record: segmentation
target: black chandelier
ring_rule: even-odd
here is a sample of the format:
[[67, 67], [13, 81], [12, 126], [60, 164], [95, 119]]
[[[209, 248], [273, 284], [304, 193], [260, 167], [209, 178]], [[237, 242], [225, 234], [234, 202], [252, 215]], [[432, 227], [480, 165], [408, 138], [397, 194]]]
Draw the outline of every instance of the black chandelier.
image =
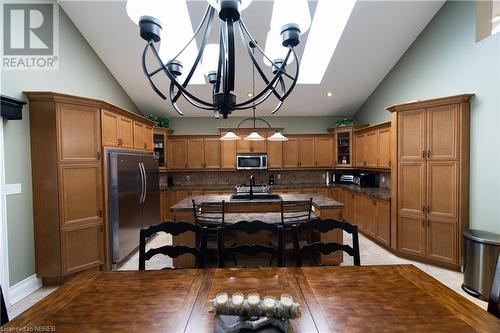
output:
[[[142, 62], [143, 70], [153, 90], [164, 100], [168, 98], [178, 114], [184, 115], [177, 102], [182, 97], [195, 107], [213, 112], [215, 118], [219, 118], [221, 113], [225, 120], [233, 111], [249, 109], [261, 104], [274, 94], [278, 102], [271, 113], [277, 112], [295, 87], [299, 74], [299, 61], [294, 48], [298, 45], [301, 28], [299, 24], [294, 22], [289, 22], [281, 26], [280, 32], [283, 48], [286, 52], [284, 56], [273, 59], [267, 56], [250, 33], [240, 15], [243, 0], [210, 0], [208, 5], [201, 21], [192, 37], [176, 56], [164, 63], [160, 56], [157, 44], [161, 39], [162, 22], [153, 16], [141, 16], [139, 20], [140, 35], [147, 43], [142, 56]], [[204, 100], [189, 91], [187, 87], [202, 59], [213, 24], [216, 10], [213, 5], [218, 7], [220, 21], [218, 35], [218, 61], [215, 68], [207, 73], [209, 83], [212, 85], [212, 100]], [[237, 31], [252, 63], [265, 85], [263, 89], [257, 93], [250, 94], [247, 100], [238, 103], [235, 92], [235, 35]], [[193, 64], [186, 74], [182, 63], [179, 58], [191, 43], [196, 43], [196, 37], [201, 38], [201, 44]], [[170, 81], [168, 92], [162, 92], [162, 88], [153, 81], [154, 77], [163, 71]], [[253, 50], [257, 50], [260, 55], [271, 64], [272, 75], [266, 74], [257, 61]], [[159, 66], [153, 69], [148, 68], [147, 60], [149, 51]], [[287, 70], [287, 65], [295, 59], [295, 68], [291, 74]]]

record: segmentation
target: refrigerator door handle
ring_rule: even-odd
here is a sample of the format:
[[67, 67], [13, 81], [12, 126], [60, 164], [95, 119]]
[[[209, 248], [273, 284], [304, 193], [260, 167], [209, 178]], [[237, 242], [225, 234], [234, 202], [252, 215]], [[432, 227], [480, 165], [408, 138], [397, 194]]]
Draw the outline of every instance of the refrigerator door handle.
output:
[[142, 165], [141, 161], [140, 163], [139, 161], [138, 165], [141, 177], [141, 191], [139, 201], [139, 203], [143, 203], [144, 191], [145, 183], [144, 179], [144, 175]]
[[144, 176], [144, 189], [143, 200], [142, 202], [144, 203], [146, 199], [147, 193], [147, 175], [144, 164], [145, 163], [141, 162], [142, 167]]

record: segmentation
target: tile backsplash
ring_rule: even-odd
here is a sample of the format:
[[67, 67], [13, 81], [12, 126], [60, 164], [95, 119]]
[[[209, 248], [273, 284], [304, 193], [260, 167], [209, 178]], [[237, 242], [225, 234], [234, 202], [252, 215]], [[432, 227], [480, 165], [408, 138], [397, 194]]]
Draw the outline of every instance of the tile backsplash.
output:
[[[227, 185], [248, 184], [250, 175], [254, 175], [257, 184], [268, 184], [270, 175], [274, 175], [274, 184], [313, 184], [318, 185], [326, 183], [326, 171], [322, 170], [278, 170], [274, 171], [266, 170], [253, 170], [251, 171], [215, 171], [193, 172], [170, 172], [166, 174], [161, 174], [160, 181], [162, 185], [167, 186], [167, 177], [172, 177], [174, 187], [175, 186], [216, 185]], [[390, 173], [380, 173], [380, 188], [385, 188], [390, 189], [391, 180], [390, 179]]]

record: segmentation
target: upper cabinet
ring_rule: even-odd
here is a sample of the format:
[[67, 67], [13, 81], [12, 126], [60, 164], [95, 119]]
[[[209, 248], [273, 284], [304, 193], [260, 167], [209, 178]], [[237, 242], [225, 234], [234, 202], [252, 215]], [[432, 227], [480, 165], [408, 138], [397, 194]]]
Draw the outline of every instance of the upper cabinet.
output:
[[102, 128], [102, 140], [103, 146], [117, 147], [126, 148], [133, 148], [133, 122], [131, 119], [103, 109], [101, 114]]
[[61, 162], [95, 162], [101, 160], [101, 142], [100, 119], [100, 112], [99, 108], [92, 106], [71, 104], [69, 103], [59, 103], [57, 106], [58, 129], [57, 133], [59, 138], [58, 144], [59, 158]]
[[168, 151], [167, 147], [168, 145], [167, 141], [168, 139], [169, 129], [165, 128], [153, 128], [153, 144], [154, 152], [158, 160], [160, 169], [166, 169], [168, 158]]
[[[173, 170], [180, 170], [189, 169], [193, 170], [212, 169], [221, 169], [221, 146], [219, 137], [199, 136], [170, 136], [168, 140], [168, 169]], [[226, 162], [232, 165], [235, 163]]]
[[355, 161], [354, 166], [360, 168], [390, 169], [391, 163], [390, 161], [391, 155], [390, 139], [391, 123], [389, 122], [368, 127], [354, 131], [354, 141]]
[[[220, 158], [221, 168], [224, 169], [232, 170], [236, 169], [236, 159], [237, 141], [220, 141], [220, 152], [221, 156]], [[225, 132], [222, 132], [221, 135], [222, 136], [226, 134]]]
[[281, 141], [267, 141], [268, 168], [271, 169], [281, 169], [283, 166], [283, 142]]
[[135, 149], [146, 150], [153, 150], [153, 128], [150, 126], [134, 120], [133, 129], [133, 134], [134, 136], [133, 145]]
[[244, 140], [243, 138], [247, 136], [251, 133], [251, 130], [246, 129], [242, 130], [238, 130], [237, 133], [242, 139], [237, 141], [237, 153], [267, 153], [267, 145], [266, 141], [267, 135], [267, 131], [261, 130], [256, 132], [261, 135], [264, 139], [260, 141], [254, 141]]
[[315, 167], [333, 167], [333, 140], [330, 134], [323, 136], [318, 136], [314, 138], [314, 145], [315, 163]]
[[283, 141], [283, 168], [295, 168], [299, 167], [299, 139], [296, 137], [291, 137], [289, 136], [287, 141]]
[[315, 166], [314, 142], [314, 137], [300, 137], [299, 140], [299, 167], [307, 168], [311, 168]]
[[354, 149], [353, 140], [353, 130], [363, 128], [367, 126], [366, 124], [355, 124], [357, 125], [346, 126], [342, 126], [329, 129], [329, 132], [334, 134], [334, 138], [335, 142], [333, 147], [333, 165], [339, 167], [351, 167], [355, 165]]

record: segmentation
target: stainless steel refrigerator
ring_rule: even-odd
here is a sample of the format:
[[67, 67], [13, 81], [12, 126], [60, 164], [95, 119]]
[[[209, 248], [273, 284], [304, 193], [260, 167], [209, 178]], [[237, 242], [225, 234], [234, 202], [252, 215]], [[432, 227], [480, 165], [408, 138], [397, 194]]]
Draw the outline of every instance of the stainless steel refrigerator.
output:
[[144, 153], [108, 150], [109, 166], [109, 187], [108, 192], [110, 235], [110, 255], [113, 269], [122, 264], [132, 254], [136, 251], [139, 245], [139, 233], [140, 229], [160, 222], [159, 166], [157, 158], [151, 153]]

